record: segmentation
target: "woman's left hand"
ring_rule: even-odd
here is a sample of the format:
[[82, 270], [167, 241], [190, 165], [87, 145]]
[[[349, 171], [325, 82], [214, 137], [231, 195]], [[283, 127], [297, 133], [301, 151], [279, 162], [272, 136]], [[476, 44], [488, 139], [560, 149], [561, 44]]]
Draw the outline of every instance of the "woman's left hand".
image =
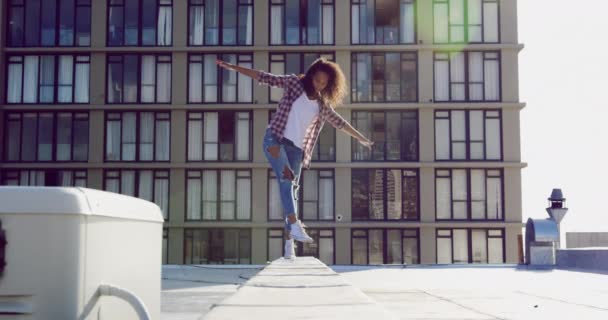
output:
[[370, 149], [371, 149], [373, 144], [374, 144], [374, 142], [365, 138], [361, 139], [358, 141], [364, 146]]

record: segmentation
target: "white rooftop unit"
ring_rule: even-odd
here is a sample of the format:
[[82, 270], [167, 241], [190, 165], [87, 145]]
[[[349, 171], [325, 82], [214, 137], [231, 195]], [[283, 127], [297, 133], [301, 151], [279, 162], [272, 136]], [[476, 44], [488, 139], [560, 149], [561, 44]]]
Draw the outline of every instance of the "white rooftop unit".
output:
[[35, 187], [0, 187], [0, 224], [7, 243], [0, 250], [4, 251], [5, 266], [0, 277], [0, 315], [12, 314], [17, 319], [146, 319], [160, 319], [162, 228], [163, 220], [160, 208], [153, 203], [124, 195], [83, 188]]

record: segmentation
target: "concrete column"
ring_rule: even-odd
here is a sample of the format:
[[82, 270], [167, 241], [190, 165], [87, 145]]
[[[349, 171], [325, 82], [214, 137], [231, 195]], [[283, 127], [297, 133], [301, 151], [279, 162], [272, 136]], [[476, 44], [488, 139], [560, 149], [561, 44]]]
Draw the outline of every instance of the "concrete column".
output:
[[502, 109], [502, 144], [504, 162], [521, 162], [521, 144], [520, 121], [520, 109]]
[[252, 169], [252, 199], [255, 199], [252, 202], [252, 222], [257, 223], [262, 223], [267, 222], [268, 218], [268, 171], [265, 167], [264, 169]]
[[420, 239], [419, 237], [420, 245], [420, 264], [436, 264], [436, 244], [435, 227], [424, 227], [420, 229]]
[[522, 197], [521, 190], [522, 186], [521, 177], [521, 168], [504, 168], [504, 190], [505, 200], [504, 198], [505, 210], [504, 214], [506, 222], [521, 222], [522, 214]]
[[105, 129], [105, 124], [104, 111], [98, 110], [92, 110], [89, 114], [89, 158], [88, 163], [94, 163], [98, 164], [104, 162], [105, 147], [104, 143]]
[[186, 161], [187, 121], [187, 117], [186, 110], [171, 110], [171, 132], [170, 137], [171, 141], [170, 158], [172, 163], [183, 163]]
[[184, 52], [174, 52], [172, 56], [172, 70], [171, 99], [173, 105], [183, 105], [187, 104], [187, 94], [188, 82], [187, 78], [188, 62], [188, 54]]
[[252, 228], [251, 238], [252, 244], [251, 243], [252, 259], [252, 264], [265, 264], [267, 260], [267, 228]]
[[435, 222], [436, 213], [435, 202], [435, 169], [426, 167], [427, 168], [421, 168], [419, 172], [420, 178], [420, 207], [421, 205], [420, 220], [422, 222]]
[[180, 168], [178, 169], [170, 169], [170, 173], [169, 188], [170, 192], [169, 207], [169, 223], [172, 225], [185, 223], [186, 207], [186, 178], [185, 176], [186, 172], [184, 168]]
[[[188, 43], [188, 30], [189, 26], [187, 22], [188, 21], [187, 17], [189, 16], [188, 9], [188, 1], [173, 1], [173, 16], [176, 20], [172, 25], [173, 30], [172, 39], [172, 43], [173, 47], [186, 47]], [[184, 18], [180, 22], [179, 17]]]
[[335, 230], [335, 264], [341, 265], [344, 264], [351, 264], [351, 228], [337, 227]]
[[[107, 26], [107, 6], [109, 1], [91, 1], [91, 48], [103, 48], [106, 46]], [[95, 88], [94, 87], [91, 83], [91, 88]]]
[[269, 1], [254, 1], [254, 7], [253, 5], [254, 15], [253, 30], [254, 46], [267, 46], [269, 43], [268, 34], [269, 36], [269, 26], [270, 22], [269, 15]]
[[180, 228], [168, 228], [168, 264], [184, 264], [184, 230], [186, 229]]

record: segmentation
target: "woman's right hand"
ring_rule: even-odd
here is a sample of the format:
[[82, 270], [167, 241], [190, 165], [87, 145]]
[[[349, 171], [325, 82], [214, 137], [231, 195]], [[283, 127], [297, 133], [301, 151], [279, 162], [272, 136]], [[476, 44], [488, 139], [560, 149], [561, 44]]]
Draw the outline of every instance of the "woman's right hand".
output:
[[220, 67], [230, 70], [235, 70], [234, 67], [234, 65], [218, 59], [217, 61], [216, 59], [216, 64]]

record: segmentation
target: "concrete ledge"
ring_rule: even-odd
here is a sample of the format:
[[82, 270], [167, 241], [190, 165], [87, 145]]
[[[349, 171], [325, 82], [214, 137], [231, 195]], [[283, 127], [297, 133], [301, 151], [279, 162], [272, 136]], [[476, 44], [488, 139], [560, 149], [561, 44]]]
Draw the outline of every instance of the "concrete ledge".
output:
[[379, 320], [397, 318], [357, 288], [345, 281], [343, 277], [329, 268], [317, 259], [310, 257], [299, 257], [294, 260], [279, 259], [274, 261], [255, 276], [242, 285], [236, 293], [214, 306], [204, 319], [208, 320], [261, 319], [265, 320], [276, 319], [346, 319], [350, 320], [361, 319], [370, 319]]
[[608, 271], [608, 248], [577, 248], [573, 249], [557, 250], [557, 254], [556, 259], [558, 268], [572, 268], [588, 270]]

